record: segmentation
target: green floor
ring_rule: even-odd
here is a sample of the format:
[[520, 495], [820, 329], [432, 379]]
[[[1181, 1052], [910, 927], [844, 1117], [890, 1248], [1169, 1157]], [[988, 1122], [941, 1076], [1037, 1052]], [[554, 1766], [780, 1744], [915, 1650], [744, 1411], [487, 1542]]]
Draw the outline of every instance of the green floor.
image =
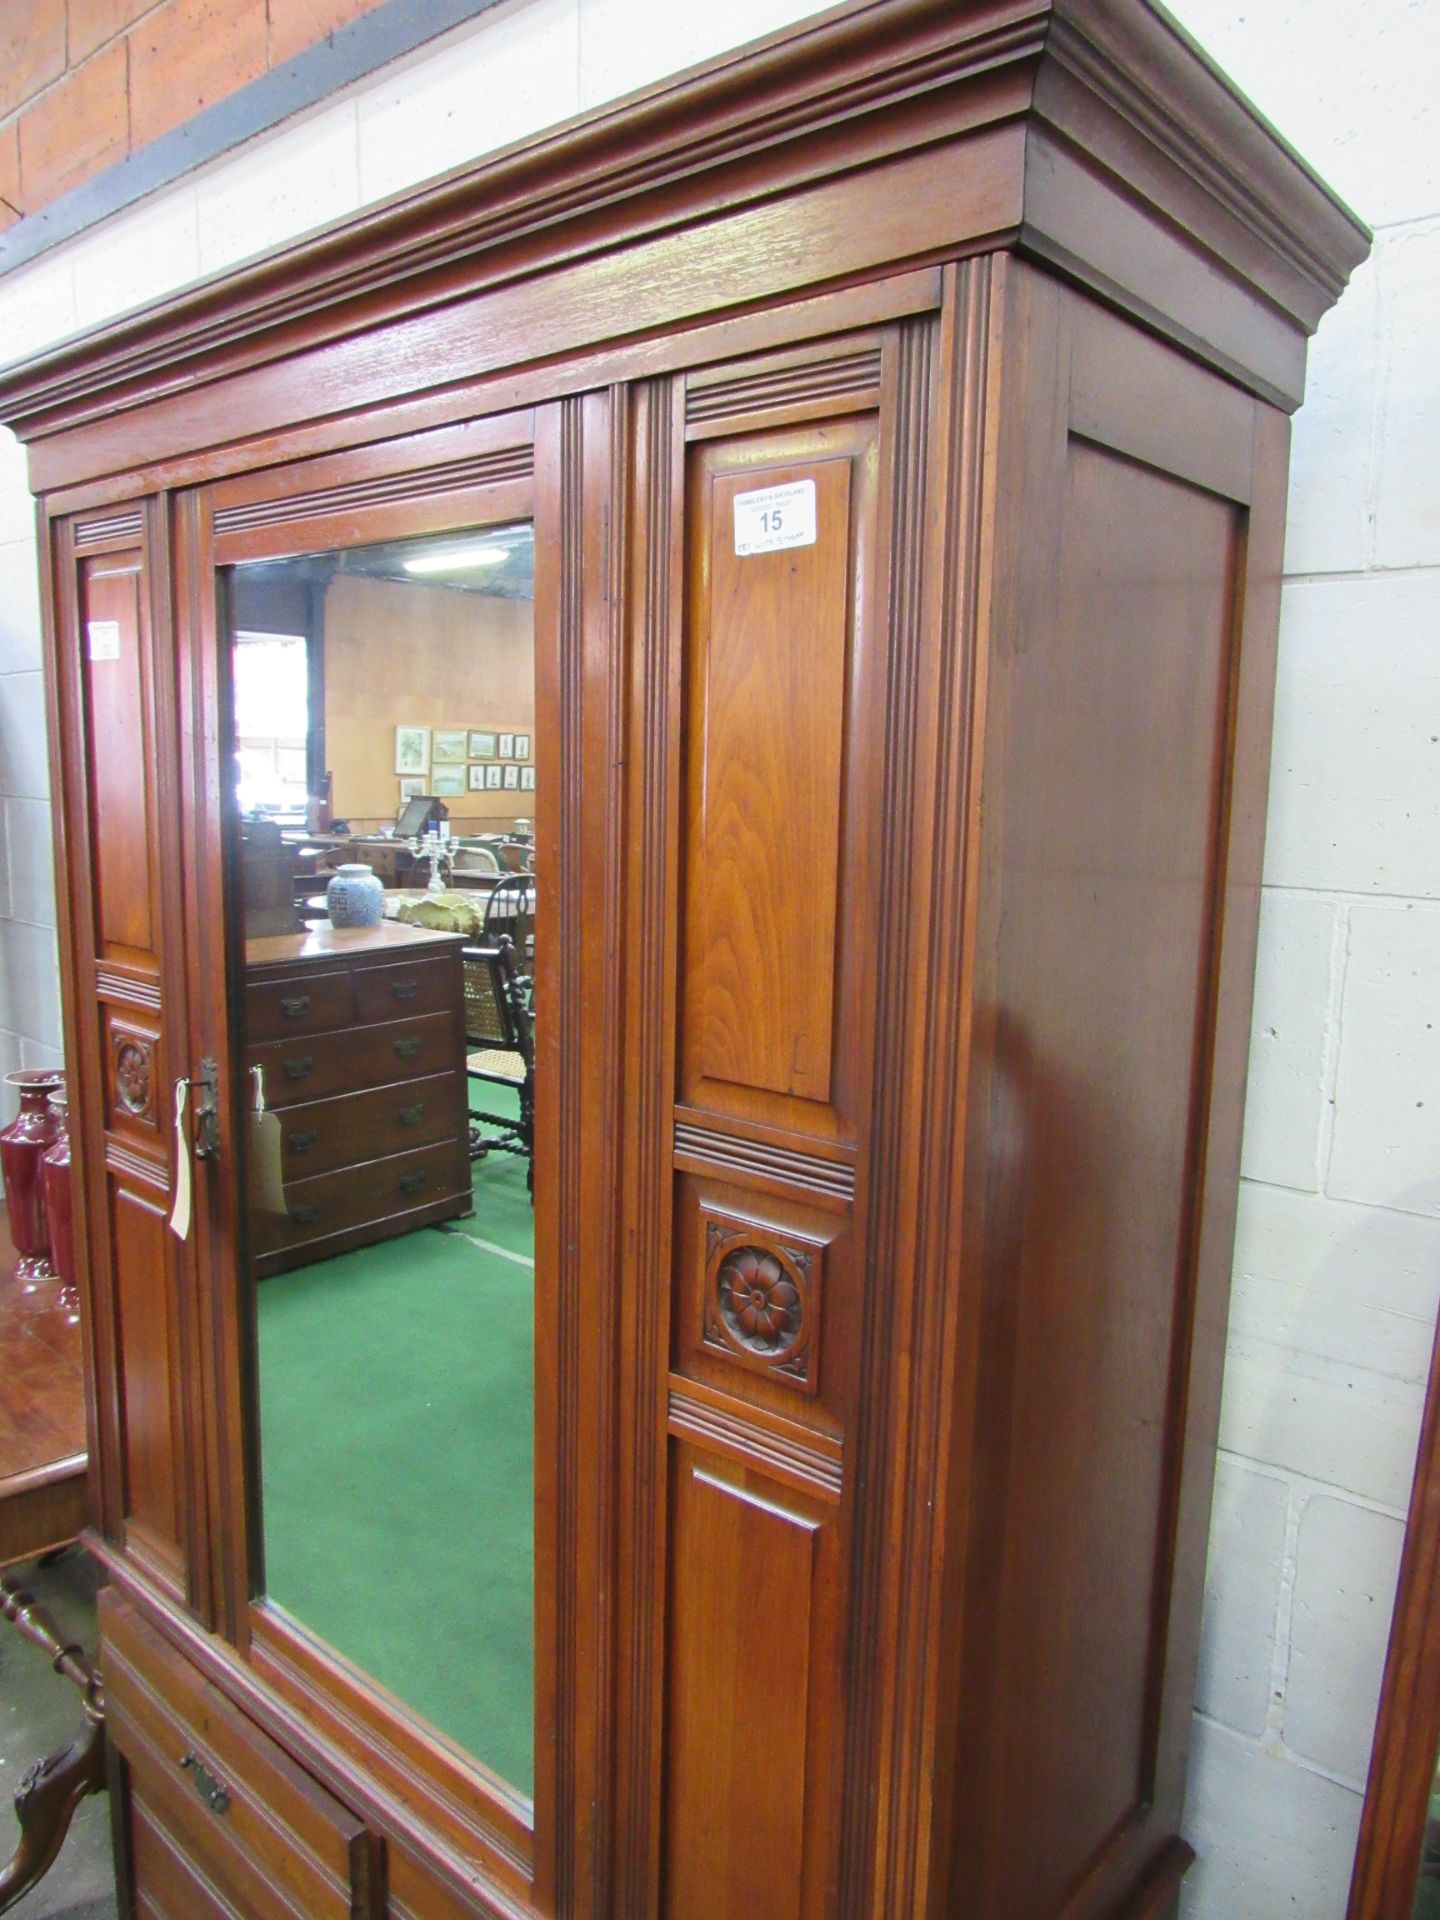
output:
[[[473, 1166], [475, 1215], [268, 1279], [258, 1289], [263, 1498], [267, 1588], [270, 1598], [412, 1709], [527, 1795], [533, 1793], [533, 1222], [521, 1158], [493, 1153]], [[498, 1110], [508, 1096], [472, 1081], [472, 1110]]]

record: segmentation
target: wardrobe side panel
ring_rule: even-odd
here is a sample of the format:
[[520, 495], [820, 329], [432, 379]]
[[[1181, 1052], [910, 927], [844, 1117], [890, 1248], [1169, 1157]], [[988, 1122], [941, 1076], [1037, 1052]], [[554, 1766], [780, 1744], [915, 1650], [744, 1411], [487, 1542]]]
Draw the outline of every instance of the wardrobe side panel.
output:
[[[1241, 667], [1256, 403], [1053, 283], [1016, 267], [1007, 324], [1010, 419], [1016, 480], [996, 479], [997, 569], [979, 805], [981, 837], [966, 1247], [982, 1352], [969, 1476], [972, 1527], [965, 1655], [958, 1693], [960, 1798], [952, 1902], [986, 1920], [1056, 1920], [1130, 1912], [1142, 1886], [1153, 1896], [1184, 1869], [1173, 1741], [1184, 1738], [1194, 1671], [1178, 1672], [1169, 1643], [1195, 1571], [1176, 1543], [1205, 1518], [1181, 1504], [1188, 1458], [1214, 1446], [1212, 1387], [1191, 1395], [1195, 1347], [1223, 1339], [1223, 1322], [1197, 1316], [1236, 694]], [[1239, 1107], [1227, 1093], [1224, 1125], [1238, 1132]]]

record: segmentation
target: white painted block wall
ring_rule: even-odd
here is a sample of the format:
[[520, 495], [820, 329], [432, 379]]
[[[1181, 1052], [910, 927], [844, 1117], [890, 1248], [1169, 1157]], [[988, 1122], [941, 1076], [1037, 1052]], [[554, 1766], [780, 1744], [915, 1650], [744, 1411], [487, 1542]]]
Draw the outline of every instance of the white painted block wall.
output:
[[[1440, 1286], [1440, 495], [1432, 449], [1440, 442], [1440, 26], [1424, 0], [1181, 0], [1182, 21], [1377, 232], [1375, 255], [1316, 336], [1306, 405], [1296, 424], [1264, 909], [1239, 1232], [1187, 1828], [1201, 1856], [1184, 1895], [1187, 1920], [1338, 1920], [1343, 1916]], [[812, 12], [805, 0], [731, 0], [723, 9], [638, 0], [517, 0], [0, 284], [0, 358], [9, 359], [502, 143]], [[0, 1064], [51, 1062], [58, 1044], [33, 538], [18, 455], [0, 449]]]

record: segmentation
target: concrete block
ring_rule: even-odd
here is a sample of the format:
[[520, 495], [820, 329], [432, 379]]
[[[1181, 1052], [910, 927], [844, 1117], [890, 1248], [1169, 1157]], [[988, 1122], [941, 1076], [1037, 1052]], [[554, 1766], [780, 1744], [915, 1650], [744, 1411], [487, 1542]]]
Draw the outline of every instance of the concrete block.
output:
[[1348, 959], [1340, 1023], [1334, 1133], [1326, 1189], [1332, 1196], [1440, 1216], [1440, 905], [1365, 905], [1351, 911]]
[[578, 43], [576, 0], [527, 0], [480, 16], [473, 26], [445, 36], [436, 46], [386, 69], [386, 81], [357, 95], [360, 192], [367, 201], [415, 184], [566, 118], [576, 112]]
[[43, 675], [37, 670], [0, 675], [0, 796], [47, 799], [49, 795]]
[[1308, 350], [1304, 405], [1293, 419], [1284, 565], [1287, 574], [1356, 572], [1367, 565], [1369, 554], [1369, 501], [1373, 482], [1374, 442], [1379, 385], [1378, 354], [1380, 328], [1374, 255], [1357, 271], [1339, 302], [1322, 320]]
[[208, 274], [353, 211], [360, 204], [355, 105], [349, 98], [259, 140], [200, 175], [196, 183], [200, 268]]
[[[1380, 236], [1377, 251], [1382, 347], [1379, 456], [1374, 507], [1374, 562], [1381, 567], [1440, 566], [1440, 496], [1434, 483], [1434, 450], [1440, 431], [1440, 361], [1435, 342], [1435, 312], [1440, 300], [1440, 219], [1419, 228]], [[1432, 137], [1440, 147], [1440, 124], [1432, 104]], [[1433, 215], [1440, 206], [1439, 190], [1425, 210]]]
[[0, 546], [0, 675], [38, 671], [41, 666], [41, 615], [35, 541], [22, 539]]
[[1424, 1399], [1423, 1385], [1348, 1364], [1234, 1335], [1228, 1343], [1222, 1395], [1219, 1442], [1222, 1449], [1254, 1463], [1288, 1470], [1383, 1505], [1403, 1510], [1409, 1495]]
[[1331, 902], [1267, 892], [1262, 899], [1242, 1165], [1247, 1178], [1314, 1191], [1320, 1184], [1320, 1144], [1326, 1097], [1326, 1041], [1332, 998], [1332, 964], [1340, 913]]
[[0, 428], [0, 546], [22, 541], [33, 544], [35, 537], [35, 504], [27, 483], [28, 467], [26, 449], [8, 429]]
[[11, 797], [3, 802], [6, 867], [9, 881], [6, 917], [53, 928], [56, 923], [55, 881], [50, 805], [45, 801]]
[[0, 279], [0, 364], [15, 363], [74, 332], [78, 325], [71, 253], [68, 249]]
[[1284, 1564], [1289, 1497], [1289, 1483], [1224, 1457], [1217, 1464], [1209, 1543], [1196, 1704], [1206, 1715], [1257, 1739], [1265, 1730], [1276, 1641], [1277, 1616]]
[[1360, 1796], [1281, 1755], [1196, 1717], [1182, 1830], [1196, 1849], [1197, 1861], [1183, 1883], [1180, 1910], [1183, 1920], [1344, 1920], [1361, 1808]]
[[177, 290], [199, 277], [199, 254], [195, 186], [187, 180], [121, 214], [76, 242], [70, 251], [74, 270], [77, 320], [81, 326], [94, 325]]
[[65, 1063], [63, 1051], [59, 1047], [33, 1041], [22, 1037], [19, 1043], [21, 1062], [24, 1068], [33, 1070], [64, 1071]]
[[57, 1047], [63, 1045], [60, 1009], [58, 957], [54, 931], [11, 920], [0, 921], [0, 1003], [8, 1028], [21, 1037]]
[[1289, 1664], [1282, 1723], [1283, 1740], [1291, 1752], [1364, 1788], [1405, 1531], [1403, 1520], [1324, 1495], [1308, 1500], [1301, 1514], [1297, 1546]]
[[584, 108], [608, 101], [714, 57], [824, 9], [811, 0], [733, 0], [725, 7], [668, 5], [662, 0], [580, 0], [580, 103]]
[[1440, 128], [1433, 83], [1435, 56], [1433, 14], [1421, 0], [1357, 10], [1349, 0], [1270, 0], [1262, 7], [1239, 0], [1178, 0], [1175, 10], [1185, 26], [1329, 184], [1369, 223], [1381, 225], [1424, 216], [1440, 205]]
[[1265, 867], [1267, 885], [1440, 898], [1440, 575], [1411, 574], [1291, 583], [1284, 591]]
[[[18, 1097], [12, 1089], [4, 1085], [4, 1076], [20, 1070], [22, 1065], [20, 1037], [7, 1029], [0, 1029], [0, 1125], [8, 1125], [18, 1111]], [[0, 1017], [8, 1018], [8, 1011], [0, 1005]]]
[[1421, 1388], [1427, 1382], [1440, 1289], [1440, 1222], [1246, 1183], [1240, 1192], [1229, 1328], [1235, 1339], [1367, 1369]]

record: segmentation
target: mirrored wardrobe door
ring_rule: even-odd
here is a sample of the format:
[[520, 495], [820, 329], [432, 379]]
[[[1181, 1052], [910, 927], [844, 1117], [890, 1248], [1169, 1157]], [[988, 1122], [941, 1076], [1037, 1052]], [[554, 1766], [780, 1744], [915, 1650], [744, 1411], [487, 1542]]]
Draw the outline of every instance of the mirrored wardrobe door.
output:
[[[610, 709], [587, 679], [611, 670], [603, 652], [584, 653], [596, 588], [593, 492], [608, 485], [596, 401], [541, 412], [525, 412], [225, 482], [178, 505], [176, 578], [185, 667], [209, 724], [188, 740], [188, 854], [195, 877], [191, 962], [204, 1001], [193, 1043], [216, 1061], [219, 1176], [198, 1189], [215, 1341], [218, 1498], [247, 1514], [248, 1552], [225, 1568], [224, 1626], [257, 1667], [367, 1769], [406, 1794], [422, 1776], [448, 1784], [457, 1845], [496, 1848], [522, 1885], [535, 1875], [535, 1825], [557, 1827], [545, 1776], [568, 1737], [558, 1726], [556, 1557], [576, 1558], [573, 1534], [594, 1468], [573, 1422], [557, 1432], [557, 1343], [575, 1352], [576, 1299], [561, 1300], [559, 1205], [581, 1189], [554, 1134], [585, 1040], [585, 974], [604, 958], [566, 927], [577, 860], [554, 813], [566, 754], [611, 752], [584, 714]], [[605, 859], [589, 863], [603, 898]]]

